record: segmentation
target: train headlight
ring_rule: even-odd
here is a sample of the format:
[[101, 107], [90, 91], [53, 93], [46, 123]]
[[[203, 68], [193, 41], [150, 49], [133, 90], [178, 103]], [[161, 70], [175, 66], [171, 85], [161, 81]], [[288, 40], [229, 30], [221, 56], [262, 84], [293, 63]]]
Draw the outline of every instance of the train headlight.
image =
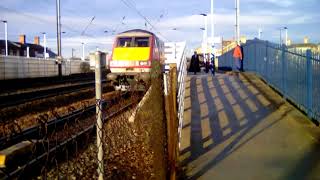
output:
[[147, 61], [140, 61], [139, 64], [141, 66], [145, 66], [149, 65], [149, 62]]

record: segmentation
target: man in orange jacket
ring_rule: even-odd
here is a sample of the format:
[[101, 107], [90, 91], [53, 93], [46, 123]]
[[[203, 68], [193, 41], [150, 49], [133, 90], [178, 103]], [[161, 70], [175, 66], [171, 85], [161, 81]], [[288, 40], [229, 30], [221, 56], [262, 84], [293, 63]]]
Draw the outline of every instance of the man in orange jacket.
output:
[[241, 47], [238, 45], [237, 45], [234, 50], [233, 54], [235, 67], [233, 67], [234, 70], [238, 72], [242, 71], [241, 70], [241, 62], [243, 59], [242, 50], [241, 52]]

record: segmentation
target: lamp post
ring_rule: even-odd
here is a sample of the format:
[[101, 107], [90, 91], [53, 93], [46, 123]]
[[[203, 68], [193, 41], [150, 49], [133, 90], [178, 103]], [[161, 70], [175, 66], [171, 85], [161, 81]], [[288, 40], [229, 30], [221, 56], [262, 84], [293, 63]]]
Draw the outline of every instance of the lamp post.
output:
[[7, 21], [6, 20], [2, 20], [3, 24], [4, 22], [5, 28], [5, 56], [8, 56], [8, 36], [7, 25]]
[[207, 43], [207, 33], [208, 25], [207, 18], [207, 14], [203, 14], [205, 13], [199, 15], [202, 15], [204, 17], [205, 21], [205, 27], [203, 28], [199, 28], [202, 29], [204, 34], [203, 37], [203, 50], [206, 50], [204, 51], [203, 52], [203, 57], [204, 55], [203, 59], [204, 57], [204, 62], [206, 62], [206, 56], [205, 56], [206, 54], [208, 41]]
[[258, 38], [261, 39], [262, 30], [263, 29], [259, 28], [258, 33]]
[[236, 28], [235, 27], [236, 38], [237, 44], [240, 45], [240, 28], [239, 24], [240, 10], [240, 4], [239, 0], [235, 0], [236, 17], [236, 26], [235, 24]]
[[279, 43], [281, 47], [282, 45], [282, 28], [278, 29], [280, 30], [280, 42]]
[[[63, 31], [60, 33], [62, 34], [61, 37], [61, 41], [60, 39], [61, 43], [61, 47], [62, 49], [63, 44], [62, 46], [63, 43], [62, 40], [64, 36], [62, 36], [63, 35], [67, 34], [65, 33], [67, 32]], [[61, 49], [61, 57], [62, 57], [62, 53], [63, 54]], [[64, 52], [65, 52], [65, 51], [64, 50]]]
[[72, 60], [74, 57], [74, 53], [75, 49], [73, 47], [72, 49]]
[[287, 27], [283, 27], [285, 31], [285, 44], [287, 47], [288, 43], [288, 28]]
[[43, 40], [44, 54], [43, 52], [44, 56], [43, 54], [44, 58], [45, 60], [47, 58], [46, 53], [47, 55], [46, 50], [46, 33], [44, 32], [42, 32], [43, 36]]
[[282, 30], [285, 30], [285, 43], [283, 44], [287, 45], [288, 37], [288, 28], [286, 27], [281, 27], [279, 28], [280, 34], [280, 45], [281, 47], [283, 43], [282, 36]]
[[81, 44], [82, 44], [82, 56], [81, 60], [84, 61], [85, 59], [85, 49], [83, 41]]
[[[212, 55], [215, 51], [215, 47], [214, 42], [215, 44], [214, 39], [214, 0], [211, 0], [211, 40], [210, 44], [212, 49]], [[210, 55], [210, 60], [211, 58], [211, 53]]]
[[203, 38], [202, 45], [203, 57], [204, 63], [205, 61], [205, 47], [204, 40], [206, 36], [205, 35], [205, 28], [200, 28], [203, 32]]

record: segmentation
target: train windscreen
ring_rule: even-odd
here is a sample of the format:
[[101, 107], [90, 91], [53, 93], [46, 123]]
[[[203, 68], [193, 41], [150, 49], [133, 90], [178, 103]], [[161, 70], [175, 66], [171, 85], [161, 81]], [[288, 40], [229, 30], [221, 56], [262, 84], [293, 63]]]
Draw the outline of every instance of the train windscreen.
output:
[[135, 37], [135, 39], [134, 43], [135, 47], [149, 47], [149, 37]]
[[132, 38], [130, 37], [122, 37], [118, 39], [118, 43], [117, 47], [132, 47], [131, 44], [132, 44], [131, 41], [132, 43]]

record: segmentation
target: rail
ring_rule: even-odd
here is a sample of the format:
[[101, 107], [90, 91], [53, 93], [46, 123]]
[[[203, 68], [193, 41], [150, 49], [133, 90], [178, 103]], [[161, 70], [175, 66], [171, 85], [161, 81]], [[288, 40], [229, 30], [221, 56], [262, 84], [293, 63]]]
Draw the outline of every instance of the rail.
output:
[[24, 103], [42, 99], [44, 99], [60, 95], [63, 95], [71, 93], [78, 92], [82, 90], [90, 89], [91, 87], [93, 90], [95, 82], [93, 81], [89, 81], [91, 82], [85, 82], [66, 86], [51, 88], [40, 90], [36, 90], [32, 91], [6, 95], [5, 96], [1, 95], [0, 98], [0, 108], [6, 108], [19, 105]]
[[[271, 86], [283, 95], [284, 98], [294, 103], [298, 108], [307, 113], [309, 117], [320, 121], [320, 99], [315, 97], [320, 97], [320, 55], [316, 53], [312, 53], [311, 50], [303, 51], [298, 51], [294, 49], [289, 49], [284, 45], [282, 46], [266, 41], [255, 39], [247, 41], [243, 46], [244, 61], [243, 62], [244, 70], [254, 72], [264, 80]], [[219, 57], [219, 68], [224, 67], [232, 68], [234, 64], [232, 55], [233, 49]]]
[[[86, 113], [89, 118], [95, 115], [95, 105], [91, 105], [83, 109], [74, 111], [66, 116], [57, 118], [52, 120], [45, 124], [46, 133], [41, 133], [44, 129], [39, 125], [27, 129], [22, 132], [11, 137], [5, 137], [1, 138], [0, 143], [2, 148], [8, 147], [24, 140], [29, 141], [36, 144], [39, 143], [41, 145], [37, 151], [33, 150], [33, 154], [32, 158], [22, 164], [19, 164], [19, 168], [14, 167], [10, 167], [7, 169], [0, 169], [0, 178], [7, 179], [26, 176], [27, 177], [32, 176], [37, 174], [39, 163], [49, 163], [48, 160], [55, 156], [59, 156], [62, 152], [66, 151], [70, 148], [71, 150], [73, 146], [77, 146], [77, 142], [83, 141], [84, 135], [89, 134], [92, 136], [95, 136], [95, 132], [96, 126], [95, 121], [90, 121], [91, 123], [85, 128], [62, 141], [55, 140], [51, 145], [49, 141], [46, 141], [44, 137], [49, 137], [47, 133], [57, 133], [59, 129], [63, 132], [65, 124], [71, 123], [79, 123], [77, 118], [85, 113]], [[105, 122], [134, 106], [138, 103], [136, 100], [130, 102], [125, 104], [109, 114], [103, 117], [103, 122]], [[128, 94], [124, 93], [118, 97], [114, 97], [113, 99], [103, 102], [103, 104], [109, 104], [119, 102], [119, 98], [127, 98]], [[84, 122], [86, 118], [81, 118]]]

